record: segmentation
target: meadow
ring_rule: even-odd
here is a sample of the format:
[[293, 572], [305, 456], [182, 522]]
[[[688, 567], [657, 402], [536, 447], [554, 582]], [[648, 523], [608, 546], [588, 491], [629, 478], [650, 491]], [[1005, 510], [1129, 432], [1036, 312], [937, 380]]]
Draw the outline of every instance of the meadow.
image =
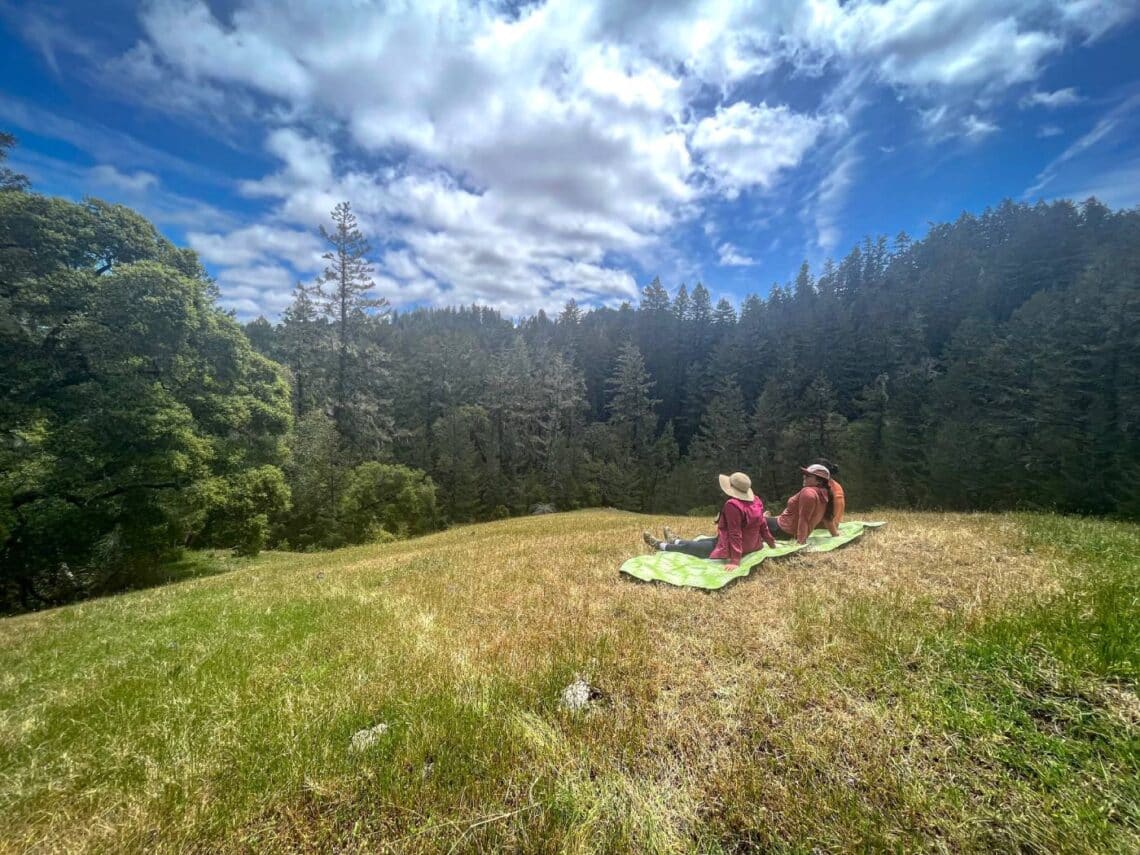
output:
[[[620, 561], [640, 551], [640, 531], [667, 524], [687, 534], [710, 528], [708, 521], [605, 510], [549, 515], [467, 526], [412, 540], [312, 554], [266, 553], [255, 559], [194, 555], [189, 579], [0, 622], [0, 851], [31, 851], [703, 852], [876, 850], [1134, 852], [1140, 850], [1140, 525], [1047, 515], [872, 514], [889, 525], [836, 552], [766, 562], [751, 576], [714, 593], [641, 583], [619, 576]], [[579, 676], [596, 689], [586, 710], [564, 709], [561, 692]], [[387, 727], [362, 751], [351, 748], [354, 733], [381, 724]]]

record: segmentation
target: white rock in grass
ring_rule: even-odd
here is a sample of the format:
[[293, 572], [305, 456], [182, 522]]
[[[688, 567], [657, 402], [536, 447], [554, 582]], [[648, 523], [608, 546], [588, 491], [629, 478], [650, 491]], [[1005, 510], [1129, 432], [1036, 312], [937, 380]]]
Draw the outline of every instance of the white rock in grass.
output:
[[561, 705], [568, 710], [575, 711], [587, 708], [594, 697], [598, 694], [581, 676], [577, 676], [575, 680], [562, 691]]
[[375, 744], [381, 736], [382, 736], [388, 731], [389, 727], [386, 723], [380, 723], [372, 727], [358, 731], [351, 737], [351, 750], [357, 752], [363, 751]]

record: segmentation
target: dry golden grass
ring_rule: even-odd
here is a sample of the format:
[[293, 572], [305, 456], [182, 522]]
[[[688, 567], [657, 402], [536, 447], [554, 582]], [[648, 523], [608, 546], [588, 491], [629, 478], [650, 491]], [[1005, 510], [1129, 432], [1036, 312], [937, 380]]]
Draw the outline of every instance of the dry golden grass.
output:
[[[1066, 574], [1058, 558], [1026, 549], [1021, 522], [1002, 516], [883, 513], [889, 525], [836, 552], [766, 562], [749, 577], [714, 593], [635, 582], [616, 573], [650, 524], [696, 534], [703, 521], [594, 510], [462, 527], [413, 541], [313, 555], [268, 555], [237, 572], [0, 622], [0, 807], [10, 818], [0, 844], [6, 851], [211, 850], [469, 851], [508, 848], [532, 851], [684, 851], [785, 844], [846, 850], [927, 840], [957, 848], [981, 847], [994, 840], [963, 827], [977, 813], [947, 794], [964, 768], [947, 761], [959, 748], [952, 735], [922, 727], [860, 678], [870, 642], [905, 669], [928, 635], [947, 622], [966, 627], [1058, 592]], [[603, 693], [584, 714], [560, 710], [558, 693], [578, 673]], [[378, 747], [356, 756], [346, 751], [350, 733], [380, 721], [392, 726]], [[979, 794], [1002, 785], [990, 771], [976, 768]], [[841, 817], [814, 816], [823, 806]]]

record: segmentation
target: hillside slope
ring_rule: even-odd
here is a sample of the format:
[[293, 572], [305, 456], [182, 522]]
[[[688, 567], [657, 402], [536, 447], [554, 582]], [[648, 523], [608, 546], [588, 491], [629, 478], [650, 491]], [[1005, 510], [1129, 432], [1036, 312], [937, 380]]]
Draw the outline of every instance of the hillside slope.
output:
[[[888, 526], [837, 552], [768, 562], [750, 577], [715, 594], [637, 583], [616, 573], [650, 524], [696, 533], [707, 521], [590, 510], [463, 527], [413, 541], [313, 555], [269, 554], [225, 574], [0, 622], [0, 846], [7, 850], [383, 850], [716, 851], [744, 847], [849, 850], [871, 847], [1134, 851], [1140, 844], [1137, 580], [1138, 526], [1058, 518], [887, 513]], [[588, 710], [564, 710], [561, 692], [579, 675], [597, 690]], [[373, 745], [352, 751], [353, 733], [382, 724]]]

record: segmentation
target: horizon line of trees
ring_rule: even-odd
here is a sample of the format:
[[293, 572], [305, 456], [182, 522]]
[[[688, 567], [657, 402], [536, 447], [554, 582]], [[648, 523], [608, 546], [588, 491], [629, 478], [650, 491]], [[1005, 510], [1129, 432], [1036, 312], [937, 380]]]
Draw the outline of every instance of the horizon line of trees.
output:
[[799, 484], [798, 466], [820, 455], [837, 462], [851, 505], [972, 510], [1038, 509], [1140, 518], [1140, 210], [1112, 211], [1095, 201], [1026, 205], [1011, 202], [931, 228], [925, 238], [868, 239], [814, 274], [805, 262], [794, 280], [734, 306], [698, 284], [670, 292], [655, 278], [636, 307], [582, 309], [571, 300], [554, 319], [542, 312], [514, 324], [492, 308], [475, 306], [393, 313], [373, 288], [369, 245], [346, 201], [322, 230], [327, 266], [312, 284], [299, 284], [281, 321], [239, 324], [217, 305], [218, 291], [191, 250], [174, 247], [148, 221], [122, 206], [41, 197], [1, 162], [12, 138], [0, 145], [0, 609], [27, 609], [137, 584], [161, 562], [185, 547], [320, 549], [423, 533], [447, 524], [524, 514], [541, 504], [682, 513], [717, 503], [716, 473], [747, 471], [767, 504], [776, 508]]

